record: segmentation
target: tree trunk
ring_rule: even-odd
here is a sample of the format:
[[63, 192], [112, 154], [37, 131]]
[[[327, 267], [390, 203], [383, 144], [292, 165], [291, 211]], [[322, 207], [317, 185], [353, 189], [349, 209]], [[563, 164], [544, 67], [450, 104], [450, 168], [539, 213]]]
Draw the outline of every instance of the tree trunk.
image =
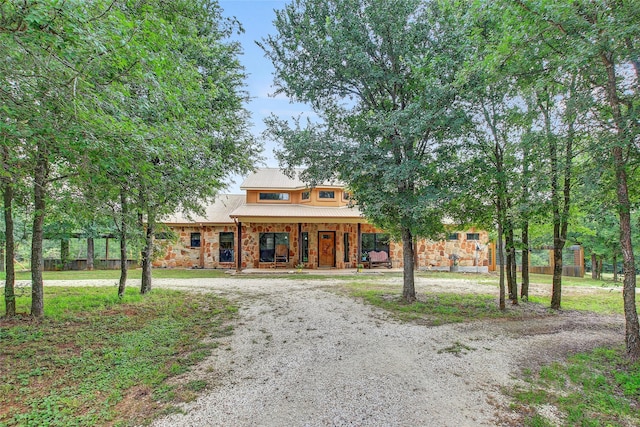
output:
[[[506, 310], [505, 291], [505, 276], [504, 253], [503, 236], [502, 225], [499, 219], [498, 224], [498, 246], [497, 251], [499, 267], [499, 306], [500, 310]], [[498, 213], [498, 217], [500, 217], [500, 213]]]
[[509, 291], [509, 298], [516, 306], [518, 303], [517, 274], [516, 276], [517, 266], [515, 255], [515, 247], [513, 227], [510, 219], [506, 223], [504, 234], [505, 234], [506, 246], [505, 250], [507, 255], [506, 269], [507, 279], [507, 287]]
[[561, 281], [563, 268], [562, 257], [562, 248], [565, 244], [558, 242], [559, 238], [554, 237], [554, 246], [553, 255], [554, 263], [552, 285], [552, 293], [551, 308], [558, 311], [561, 307], [561, 289], [562, 285]]
[[613, 265], [613, 279], [614, 283], [619, 281], [618, 280], [617, 263], [617, 253], [614, 252], [613, 255], [612, 263]]
[[69, 240], [66, 238], [62, 238], [61, 241], [60, 252], [61, 250], [61, 269], [64, 271], [69, 270], [69, 263], [70, 255]]
[[[627, 178], [627, 162], [625, 158], [622, 143], [626, 137], [617, 88], [617, 78], [612, 54], [603, 53], [601, 57], [607, 72], [607, 84], [606, 88], [607, 98], [611, 108], [618, 143], [612, 148], [612, 155], [614, 162], [616, 181], [616, 193], [618, 201], [618, 209], [620, 229], [620, 242], [623, 258], [623, 293], [625, 317], [625, 337], [627, 353], [631, 360], [638, 360], [640, 356], [640, 327], [636, 305], [636, 274], [631, 233], [631, 209], [629, 197]], [[630, 142], [625, 142], [626, 147]]]
[[[15, 251], [14, 226], [12, 213], [13, 189], [11, 182], [5, 182], [3, 190], [4, 211], [5, 231], [5, 272], [6, 272], [4, 293], [5, 299], [5, 309], [7, 317], [11, 317], [16, 315], [15, 286], [15, 267], [14, 265]], [[7, 149], [5, 146], [4, 150], [5, 164], [7, 161]]]
[[152, 213], [148, 212], [148, 221], [146, 229], [145, 246], [142, 252], [142, 274], [141, 293], [145, 294], [152, 290], [152, 268], [153, 246], [153, 240], [155, 224], [155, 219]]
[[403, 292], [402, 296], [404, 301], [408, 303], [414, 302], [416, 299], [414, 273], [414, 255], [413, 238], [411, 230], [407, 228], [402, 228], [403, 254], [403, 260], [404, 264], [403, 271]]
[[41, 318], [44, 314], [43, 310], [44, 306], [43, 299], [43, 277], [42, 275], [44, 263], [43, 256], [43, 225], [45, 213], [46, 201], [46, 184], [48, 172], [48, 164], [46, 152], [43, 142], [39, 142], [37, 147], [35, 171], [34, 172], [34, 215], [32, 232], [31, 259], [32, 291], [31, 316]]
[[598, 268], [596, 255], [597, 254], [593, 253], [591, 255], [591, 278], [594, 279], [598, 279]]
[[121, 190], [120, 196], [121, 200], [121, 206], [122, 214], [120, 228], [120, 276], [118, 290], [118, 295], [121, 299], [124, 296], [128, 272], [127, 255], [127, 230], [128, 206], [125, 191]]
[[[512, 285], [511, 292], [513, 295], [512, 300], [512, 304], [518, 305], [518, 295], [517, 272], [517, 256], [516, 252], [515, 243], [514, 244], [511, 249], [512, 254], [511, 258], [512, 258], [511, 272], [512, 280]], [[512, 237], [512, 241], [514, 240]]]
[[92, 237], [88, 237], [87, 240], [87, 252], [86, 269], [90, 271], [94, 270], [94, 261], [95, 251], [94, 238]]
[[626, 172], [623, 164], [622, 150], [619, 146], [614, 149], [614, 158], [616, 163], [617, 193], [619, 209], [620, 227], [620, 241], [623, 257], [623, 295], [624, 303], [627, 353], [633, 361], [640, 359], [640, 328], [636, 305], [636, 275], [632, 242], [631, 235], [631, 219], [630, 212], [631, 208], [629, 203]]
[[522, 275], [521, 298], [524, 302], [528, 301], [529, 281], [530, 280], [529, 275], [529, 235], [528, 231], [529, 223], [526, 219], [522, 224], [522, 243], [523, 247], [522, 252]]
[[600, 281], [602, 279], [603, 267], [603, 261], [602, 257], [599, 257], [597, 263], [597, 277]]

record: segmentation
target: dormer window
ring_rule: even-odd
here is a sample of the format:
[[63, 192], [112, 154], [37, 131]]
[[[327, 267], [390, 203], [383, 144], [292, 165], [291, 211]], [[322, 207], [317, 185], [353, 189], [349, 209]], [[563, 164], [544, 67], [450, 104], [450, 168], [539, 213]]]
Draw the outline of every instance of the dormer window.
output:
[[324, 191], [320, 190], [318, 194], [319, 199], [335, 199], [335, 191]]
[[261, 193], [263, 192], [259, 193], [259, 200], [264, 201], [288, 201], [289, 199], [289, 193], [274, 193], [276, 192], [270, 193]]
[[310, 200], [310, 191], [303, 191], [301, 195], [301, 198], [303, 201]]

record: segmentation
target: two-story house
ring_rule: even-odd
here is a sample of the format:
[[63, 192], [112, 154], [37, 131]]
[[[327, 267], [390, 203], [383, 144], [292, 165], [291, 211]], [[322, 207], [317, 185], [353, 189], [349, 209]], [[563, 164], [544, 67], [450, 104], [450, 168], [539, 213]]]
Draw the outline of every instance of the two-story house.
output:
[[[165, 255], [153, 263], [157, 267], [190, 267], [234, 269], [288, 267], [304, 264], [306, 268], [354, 268], [360, 263], [368, 264], [366, 255], [372, 251], [387, 253], [393, 267], [403, 267], [402, 243], [391, 241], [388, 234], [368, 223], [356, 206], [351, 203], [343, 185], [338, 183], [324, 183], [311, 189], [302, 181], [286, 177], [278, 168], [258, 169], [240, 185], [245, 195], [223, 195], [212, 205], [208, 207], [204, 216], [189, 219], [178, 216], [167, 218], [164, 222], [178, 237], [177, 241], [165, 240]], [[440, 241], [420, 239], [416, 242], [416, 268], [448, 269], [455, 257], [462, 270], [487, 271], [490, 257], [487, 232], [470, 230], [450, 234], [449, 239]]]

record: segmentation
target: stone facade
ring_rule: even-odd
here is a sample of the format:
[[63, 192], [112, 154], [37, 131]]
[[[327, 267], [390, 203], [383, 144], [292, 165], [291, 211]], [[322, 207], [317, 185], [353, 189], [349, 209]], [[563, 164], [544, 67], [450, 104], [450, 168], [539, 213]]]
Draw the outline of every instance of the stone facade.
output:
[[[223, 225], [219, 226], [170, 226], [173, 233], [177, 235], [177, 241], [158, 241], [162, 255], [153, 262], [153, 267], [166, 268], [212, 268], [235, 269], [235, 254], [233, 262], [219, 262], [220, 256], [220, 246], [219, 237], [221, 232], [230, 232], [234, 233], [234, 249], [237, 244], [236, 231], [235, 225]], [[195, 247], [191, 246], [191, 233], [200, 233], [200, 247]]]
[[[358, 246], [358, 224], [314, 223], [291, 224], [279, 223], [252, 223], [241, 225], [242, 235], [242, 268], [274, 268], [274, 262], [260, 262], [260, 253], [259, 242], [261, 233], [288, 233], [289, 255], [286, 267], [292, 268], [302, 262], [306, 268], [314, 269], [319, 267], [318, 238], [320, 232], [332, 232], [335, 236], [335, 261], [333, 267], [339, 269], [354, 268], [361, 262]], [[235, 269], [237, 260], [237, 225], [184, 226], [169, 226], [178, 237], [176, 242], [164, 241], [164, 255], [154, 261], [154, 267], [167, 268], [206, 268]], [[486, 271], [490, 264], [488, 246], [488, 234], [484, 231], [471, 230], [468, 232], [477, 234], [478, 240], [467, 239], [467, 232], [458, 232], [458, 240], [435, 240], [419, 239], [416, 243], [416, 268], [425, 269], [447, 269], [452, 265], [451, 254], [458, 254], [460, 267], [479, 267]], [[233, 232], [233, 262], [220, 262], [220, 248], [219, 237], [221, 232]], [[402, 242], [390, 241], [389, 246], [389, 256], [395, 269], [404, 267]], [[306, 262], [300, 260], [300, 237], [299, 232], [308, 234], [308, 258]], [[360, 233], [382, 233], [383, 231], [369, 224], [360, 224]], [[200, 247], [191, 247], [191, 233], [200, 233]], [[345, 235], [348, 235], [348, 261], [345, 261]]]

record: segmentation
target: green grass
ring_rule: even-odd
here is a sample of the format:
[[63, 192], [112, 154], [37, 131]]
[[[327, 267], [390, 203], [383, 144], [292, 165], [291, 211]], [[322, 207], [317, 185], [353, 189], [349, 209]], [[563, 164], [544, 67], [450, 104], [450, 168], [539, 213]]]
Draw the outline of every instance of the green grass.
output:
[[418, 294], [418, 301], [408, 304], [401, 300], [399, 292], [386, 289], [371, 289], [362, 284], [347, 285], [348, 293], [357, 298], [361, 298], [368, 303], [387, 310], [399, 319], [405, 321], [413, 321], [426, 325], [438, 325], [450, 323], [457, 323], [474, 320], [491, 319], [512, 316], [511, 312], [500, 312], [494, 296], [488, 295], [445, 293], [424, 293]]
[[[97, 270], [89, 271], [84, 270], [80, 271], [47, 271], [43, 272], [43, 280], [80, 280], [103, 279], [109, 279], [118, 280], [120, 276], [120, 270]], [[153, 269], [153, 277], [158, 278], [176, 278], [183, 279], [194, 278], [216, 278], [229, 276], [223, 270], [209, 269]], [[128, 279], [141, 279], [142, 269], [130, 269], [128, 272]], [[31, 275], [30, 271], [20, 271], [16, 273], [16, 280], [31, 280]], [[4, 278], [4, 273], [0, 273], [0, 278]]]
[[[228, 335], [232, 332], [227, 322], [234, 317], [237, 309], [227, 301], [209, 294], [196, 294], [158, 289], [143, 297], [134, 289], [128, 289], [123, 300], [117, 299], [115, 287], [50, 287], [45, 289], [45, 319], [37, 322], [26, 316], [0, 320], [0, 367], [0, 426], [37, 426], [131, 425], [143, 423], [157, 414], [171, 409], [177, 402], [191, 400], [195, 392], [207, 387], [201, 382], [191, 382], [184, 385], [169, 385], [166, 379], [184, 372], [209, 355], [217, 342], [204, 339]], [[19, 311], [24, 312], [30, 303], [29, 297], [18, 297]]]
[[577, 426], [619, 426], [640, 425], [640, 363], [630, 363], [625, 355], [623, 348], [599, 348], [591, 352], [578, 354], [571, 357], [564, 363], [556, 363], [543, 367], [536, 373], [530, 373], [527, 377], [527, 386], [514, 388], [508, 392], [515, 399], [514, 410], [518, 413], [525, 414], [524, 425], [531, 426], [545, 426], [553, 425], [536, 410], [542, 404], [553, 405], [559, 411], [564, 425]]

